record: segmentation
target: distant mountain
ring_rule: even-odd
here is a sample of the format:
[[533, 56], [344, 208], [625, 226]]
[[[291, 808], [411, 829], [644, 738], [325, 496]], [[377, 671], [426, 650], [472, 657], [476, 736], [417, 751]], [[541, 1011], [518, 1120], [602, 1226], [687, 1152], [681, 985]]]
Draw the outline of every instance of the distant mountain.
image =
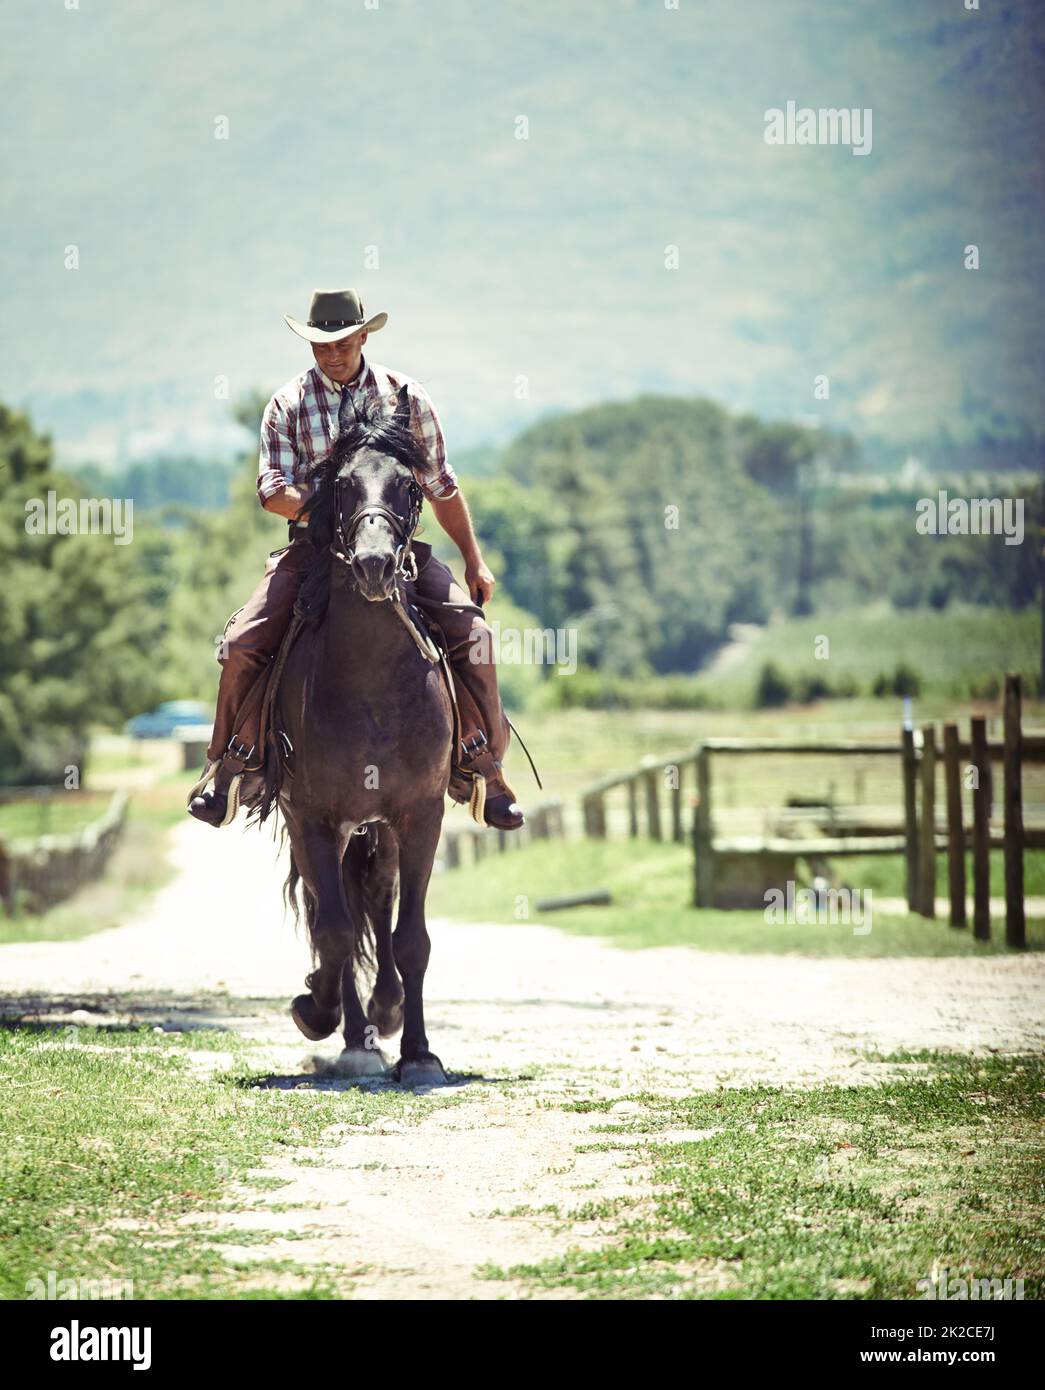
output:
[[[55, 436], [61, 457], [127, 462], [137, 437], [220, 439], [233, 400], [252, 387], [270, 392], [311, 360], [281, 314], [303, 315], [313, 286], [356, 282], [369, 309], [387, 308], [390, 322], [367, 350], [425, 381], [441, 409], [452, 450], [504, 440], [545, 415], [648, 391], [709, 396], [764, 417], [813, 420], [891, 439], [974, 432], [983, 416], [1045, 427], [1040, 379], [1045, 345], [1041, 96], [1045, 63], [1045, 7], [1036, 0], [964, 8], [960, 0], [878, 0], [871, 6], [827, 0], [684, 0], [673, 10], [658, 0], [532, 0], [508, 7], [461, 0], [395, 0], [375, 8], [317, 0], [256, 0], [249, 6], [118, 0], [106, 5], [6, 5], [0, 13], [0, 185], [6, 198], [2, 394]], [[766, 111], [788, 104], [872, 112], [871, 148], [766, 144]], [[978, 247], [979, 269], [965, 269], [967, 246]], [[829, 398], [813, 395], [818, 375], [829, 379]]]

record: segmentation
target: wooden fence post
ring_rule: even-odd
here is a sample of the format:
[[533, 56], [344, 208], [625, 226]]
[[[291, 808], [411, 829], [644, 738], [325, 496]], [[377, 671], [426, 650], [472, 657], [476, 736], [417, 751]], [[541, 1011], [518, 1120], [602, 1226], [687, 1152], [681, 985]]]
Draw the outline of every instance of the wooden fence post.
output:
[[960, 752], [958, 728], [954, 722], [944, 725], [944, 749], [948, 839], [948, 874], [950, 909], [950, 926], [958, 928], [967, 926], [966, 903], [965, 840], [963, 822]]
[[460, 854], [458, 837], [456, 833], [451, 833], [445, 837], [446, 863], [448, 869], [455, 869], [459, 867], [460, 863]]
[[920, 905], [918, 878], [917, 765], [917, 756], [915, 748], [913, 728], [904, 728], [902, 732], [902, 763], [904, 807], [906, 876], [906, 895], [910, 912], [918, 912]]
[[923, 741], [921, 767], [921, 815], [919, 879], [921, 914], [928, 918], [935, 918], [935, 771], [936, 765], [935, 728], [931, 723], [923, 726]]
[[677, 843], [683, 842], [684, 836], [682, 813], [682, 773], [683, 765], [681, 761], [672, 765], [674, 773], [673, 782], [669, 790], [672, 833], [672, 840]]
[[976, 784], [973, 791], [973, 866], [974, 900], [973, 935], [977, 940], [990, 940], [990, 849], [989, 844], [990, 796], [989, 756], [987, 748], [986, 720], [982, 715], [971, 718], [970, 763], [976, 771]]
[[1005, 684], [1004, 711], [1004, 845], [1006, 912], [1006, 945], [1021, 949], [1026, 945], [1024, 890], [1022, 786], [1021, 679], [1019, 674], [1007, 674]]
[[634, 777], [629, 777], [626, 784], [627, 792], [629, 834], [630, 838], [637, 838], [639, 833], [637, 803], [637, 785]]
[[696, 760], [697, 782], [697, 800], [694, 819], [695, 884], [694, 901], [696, 907], [709, 907], [713, 906], [714, 884], [711, 760], [710, 751], [703, 744], [698, 751]]
[[662, 840], [662, 834], [660, 813], [658, 780], [659, 768], [652, 766], [644, 770], [643, 777], [645, 789], [647, 832], [650, 838], [657, 841]]
[[584, 800], [584, 818], [585, 832], [588, 837], [602, 839], [606, 838], [606, 823], [604, 797], [604, 792], [600, 791], [587, 794]]

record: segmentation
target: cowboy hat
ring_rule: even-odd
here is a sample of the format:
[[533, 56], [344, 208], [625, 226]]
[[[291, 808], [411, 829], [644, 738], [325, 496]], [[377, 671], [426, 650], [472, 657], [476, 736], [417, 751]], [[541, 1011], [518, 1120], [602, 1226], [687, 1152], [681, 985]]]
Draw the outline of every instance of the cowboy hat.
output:
[[301, 323], [288, 315], [284, 315], [286, 322], [297, 335], [313, 343], [330, 343], [351, 337], [363, 331], [377, 332], [387, 322], [387, 313], [381, 312], [367, 320], [358, 293], [353, 289], [339, 290], [315, 290], [312, 296], [307, 323]]

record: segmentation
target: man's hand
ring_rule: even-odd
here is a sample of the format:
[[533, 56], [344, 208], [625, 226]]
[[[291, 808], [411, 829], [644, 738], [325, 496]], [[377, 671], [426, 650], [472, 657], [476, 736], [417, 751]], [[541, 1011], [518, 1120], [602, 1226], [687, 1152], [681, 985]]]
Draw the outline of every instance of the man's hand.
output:
[[496, 584], [496, 580], [480, 554], [473, 559], [467, 562], [465, 569], [465, 581], [468, 592], [473, 601], [483, 605], [492, 598]]

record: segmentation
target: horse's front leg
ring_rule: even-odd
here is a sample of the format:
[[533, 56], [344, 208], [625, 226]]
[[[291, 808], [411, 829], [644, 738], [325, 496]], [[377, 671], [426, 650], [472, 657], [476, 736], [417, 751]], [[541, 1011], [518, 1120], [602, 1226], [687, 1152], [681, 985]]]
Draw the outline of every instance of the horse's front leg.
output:
[[442, 797], [435, 801], [421, 802], [396, 828], [399, 841], [399, 912], [392, 940], [395, 963], [403, 982], [404, 996], [404, 1020], [400, 1060], [396, 1069], [396, 1078], [406, 1085], [441, 1084], [446, 1080], [439, 1058], [429, 1051], [423, 1012], [423, 983], [430, 956], [430, 940], [425, 923], [425, 897], [440, 834], [444, 805]]
[[342, 843], [339, 836], [322, 824], [308, 821], [295, 825], [288, 819], [293, 858], [307, 890], [306, 917], [315, 968], [305, 980], [310, 992], [296, 996], [291, 1006], [291, 1014], [300, 1031], [311, 1040], [318, 1041], [335, 1032], [340, 1021], [342, 1006], [342, 975], [345, 962], [351, 955], [352, 925], [345, 910], [341, 880]]

